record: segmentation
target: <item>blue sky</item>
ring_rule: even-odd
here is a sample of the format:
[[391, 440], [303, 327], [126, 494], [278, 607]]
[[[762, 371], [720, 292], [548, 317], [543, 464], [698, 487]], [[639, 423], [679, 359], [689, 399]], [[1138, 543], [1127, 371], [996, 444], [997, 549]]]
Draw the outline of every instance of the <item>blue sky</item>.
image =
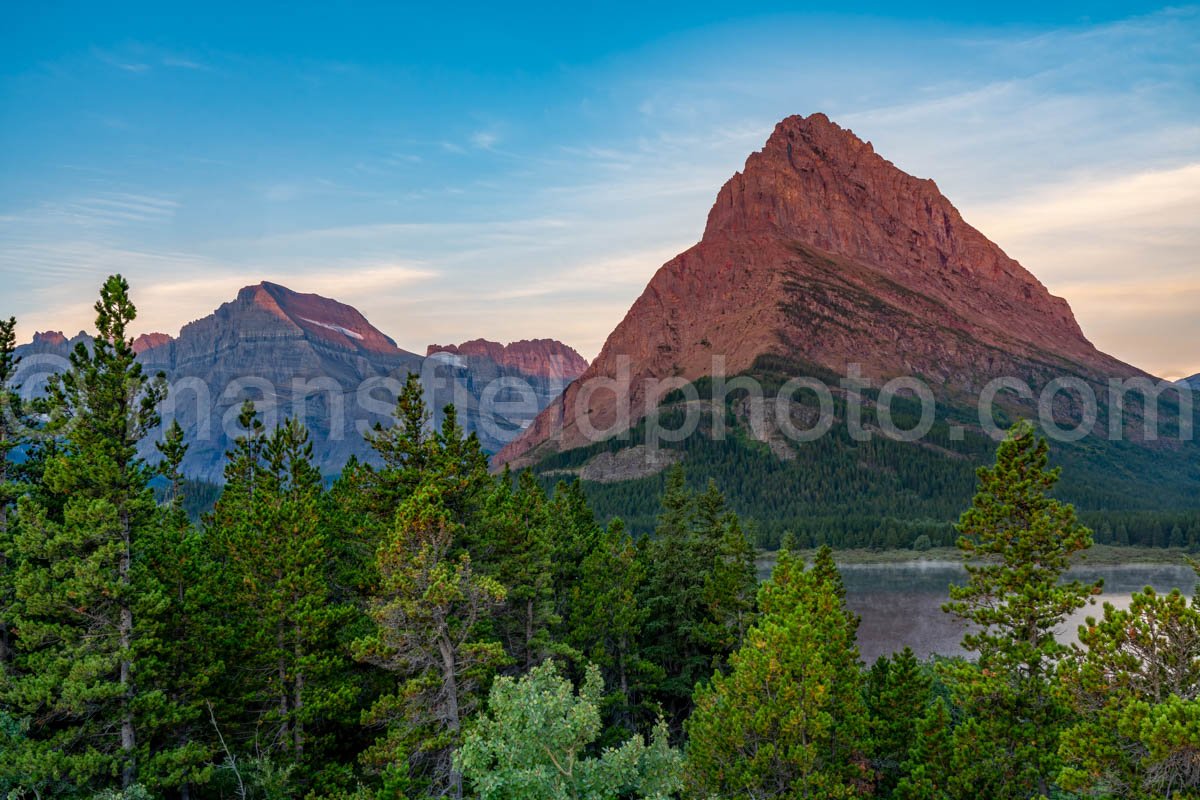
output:
[[211, 311], [243, 285], [267, 278], [350, 302], [403, 346], [420, 351], [430, 342], [555, 336], [592, 357], [658, 266], [698, 238], [715, 192], [784, 115], [824, 111], [910, 173], [933, 178], [969, 219], [1070, 302], [1096, 345], [1149, 370], [1172, 377], [1200, 371], [1200, 13], [1186, 6], [1029, 3], [989, 12], [972, 4], [861, 4], [837, 14], [801, 6], [713, 4], [550, 5], [514, 12], [500, 4], [420, 6], [204, 4], [47, 4], [7, 8], [0, 40], [0, 313], [17, 315], [23, 339], [40, 329], [89, 327], [90, 305], [103, 275], [119, 270], [131, 278], [142, 313], [139, 329], [170, 331]]

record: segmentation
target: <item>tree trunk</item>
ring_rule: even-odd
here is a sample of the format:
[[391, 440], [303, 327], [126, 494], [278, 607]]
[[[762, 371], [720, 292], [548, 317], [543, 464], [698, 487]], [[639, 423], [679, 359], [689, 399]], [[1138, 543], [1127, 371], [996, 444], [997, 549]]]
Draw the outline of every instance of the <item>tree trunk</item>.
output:
[[526, 615], [525, 639], [526, 662], [525, 667], [527, 671], [533, 668], [534, 655], [532, 642], [534, 634], [533, 630], [534, 626], [534, 600], [531, 598], [527, 600]]
[[[457, 679], [456, 658], [453, 644], [445, 632], [439, 638], [439, 649], [442, 659], [442, 673], [443, 689], [446, 699], [446, 727], [456, 734], [460, 729], [460, 718]], [[461, 800], [463, 793], [463, 777], [451, 762], [449, 777], [451, 795], [457, 800]]]
[[286, 660], [284, 653], [285, 639], [282, 623], [277, 628], [277, 678], [279, 685], [278, 694], [281, 724], [279, 739], [285, 751], [291, 749], [290, 732], [288, 717], [289, 712], [287, 670]]
[[119, 614], [119, 640], [121, 651], [119, 667], [123, 701], [120, 735], [120, 742], [123, 756], [122, 783], [123, 789], [132, 786], [136, 778], [135, 751], [136, 743], [132, 708], [133, 697], [131, 653], [133, 625], [133, 615], [129, 597], [130, 576], [132, 555], [130, 522], [127, 509], [120, 512], [122, 543], [119, 565], [119, 583], [123, 591]]
[[304, 731], [303, 722], [300, 717], [300, 713], [303, 707], [303, 693], [305, 682], [304, 673], [300, 666], [302, 658], [302, 650], [299, 626], [294, 629], [295, 642], [294, 649], [296, 668], [292, 706], [295, 717], [293, 724], [296, 758], [299, 759], [303, 755], [304, 745]]
[[629, 702], [628, 678], [625, 663], [625, 655], [627, 646], [624, 640], [623, 640], [618, 650], [618, 655], [617, 664], [619, 675], [619, 681], [622, 694], [625, 698], [627, 703]]
[[[8, 622], [0, 616], [0, 664], [6, 663], [10, 656]], [[8, 527], [8, 507], [4, 499], [0, 497], [0, 534], [6, 534]], [[7, 467], [6, 454], [0, 450], [0, 490], [7, 483]], [[0, 574], [2, 574], [7, 564], [7, 554], [0, 550]], [[4, 597], [0, 592], [0, 615], [4, 614], [6, 609], [3, 607]]]
[[[6, 619], [0, 618], [0, 664], [6, 663], [9, 659], [9, 633]], [[0, 448], [0, 491], [6, 487], [8, 478], [7, 450]], [[7, 534], [8, 526], [8, 507], [6, 498], [0, 497], [0, 534]], [[7, 554], [0, 551], [0, 574], [2, 574], [7, 564]], [[6, 433], [0, 435], [0, 443], [6, 443], [8, 438]], [[0, 604], [4, 602], [3, 594], [0, 594]], [[0, 615], [6, 610], [0, 605]]]

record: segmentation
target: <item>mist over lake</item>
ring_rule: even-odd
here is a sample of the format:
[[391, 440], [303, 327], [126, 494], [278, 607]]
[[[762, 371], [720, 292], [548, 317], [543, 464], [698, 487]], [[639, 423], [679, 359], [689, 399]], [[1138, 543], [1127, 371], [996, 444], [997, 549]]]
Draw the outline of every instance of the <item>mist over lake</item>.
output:
[[[964, 627], [957, 619], [940, 609], [948, 599], [948, 586], [965, 582], [966, 574], [961, 564], [947, 561], [920, 561], [900, 564], [844, 564], [840, 566], [847, 593], [847, 606], [861, 617], [858, 640], [862, 660], [869, 665], [877, 658], [900, 650], [907, 644], [921, 660], [936, 655], [952, 656], [965, 654], [960, 645]], [[1196, 574], [1187, 566], [1138, 564], [1128, 565], [1081, 566], [1071, 570], [1067, 577], [1087, 582], [1104, 579], [1104, 591], [1095, 604], [1075, 613], [1059, 631], [1059, 638], [1066, 642], [1075, 641], [1077, 628], [1089, 615], [1100, 617], [1104, 601], [1122, 608], [1128, 607], [1131, 594], [1148, 586], [1163, 594], [1177, 588], [1190, 598], [1196, 583]], [[769, 578], [769, 572], [760, 572], [762, 578]]]

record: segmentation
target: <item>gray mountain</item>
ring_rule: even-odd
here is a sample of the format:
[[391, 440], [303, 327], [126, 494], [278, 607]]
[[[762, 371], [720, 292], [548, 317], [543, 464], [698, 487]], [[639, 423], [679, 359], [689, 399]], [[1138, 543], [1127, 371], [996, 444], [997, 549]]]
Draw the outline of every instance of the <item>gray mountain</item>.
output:
[[[454, 403], [467, 430], [477, 432], [486, 451], [495, 452], [522, 430], [587, 365], [575, 352], [561, 343], [538, 339], [540, 352], [559, 355], [549, 362], [531, 356], [525, 342], [509, 346], [469, 347], [460, 355], [456, 346], [430, 349], [436, 354], [428, 358], [403, 350], [351, 306], [313, 294], [301, 294], [276, 284], [265, 282], [241, 289], [236, 298], [205, 317], [185, 325], [177, 338], [161, 333], [143, 334], [133, 343], [147, 371], [165, 373], [172, 389], [163, 410], [164, 425], [178, 419], [191, 443], [183, 468], [189, 477], [221, 481], [225, 454], [238, 434], [237, 414], [244, 399], [254, 399], [267, 426], [291, 416], [302, 418], [312, 434], [314, 456], [323, 473], [335, 475], [352, 455], [366, 461], [374, 458], [361, 433], [377, 422], [388, 425], [398, 389], [410, 371], [421, 375], [430, 407]], [[68, 352], [79, 342], [90, 343], [90, 337], [82, 332], [71, 339], [54, 331], [36, 334], [32, 342], [18, 348], [27, 391], [36, 391], [41, 383], [35, 376], [64, 369]], [[143, 456], [156, 456], [152, 442], [146, 442]]]

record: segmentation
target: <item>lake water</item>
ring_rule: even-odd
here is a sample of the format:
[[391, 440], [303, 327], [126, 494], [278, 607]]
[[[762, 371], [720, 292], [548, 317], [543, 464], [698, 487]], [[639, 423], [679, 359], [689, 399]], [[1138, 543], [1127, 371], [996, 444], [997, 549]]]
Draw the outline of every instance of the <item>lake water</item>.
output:
[[[935, 655], [959, 655], [963, 628], [956, 618], [942, 611], [940, 606], [947, 601], [949, 584], [965, 582], [966, 575], [961, 565], [951, 562], [912, 562], [886, 565], [844, 565], [840, 566], [847, 593], [847, 605], [862, 618], [858, 633], [861, 656], [868, 665], [881, 655], [894, 653], [907, 645], [922, 659]], [[1128, 565], [1124, 566], [1084, 566], [1072, 570], [1068, 578], [1084, 581], [1104, 580], [1104, 591], [1095, 604], [1078, 612], [1057, 632], [1063, 641], [1074, 641], [1075, 632], [1086, 616], [1101, 616], [1104, 601], [1127, 608], [1132, 593], [1150, 586], [1163, 593], [1179, 587], [1189, 598], [1195, 589], [1196, 575], [1189, 567], [1166, 565]]]

